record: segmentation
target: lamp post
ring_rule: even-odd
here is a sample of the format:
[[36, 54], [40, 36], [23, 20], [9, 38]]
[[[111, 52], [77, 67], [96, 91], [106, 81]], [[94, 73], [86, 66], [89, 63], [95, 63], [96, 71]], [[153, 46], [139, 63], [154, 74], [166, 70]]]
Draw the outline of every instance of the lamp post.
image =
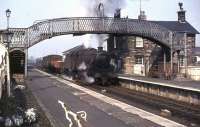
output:
[[13, 34], [9, 32], [9, 20], [11, 12], [10, 9], [8, 9], [4, 12], [6, 12], [7, 21], [7, 25], [6, 38], [8, 40], [6, 40], [8, 52], [7, 61], [7, 92], [8, 98], [11, 94], [10, 89], [10, 67], [9, 54], [9, 50], [11, 39]]
[[7, 22], [7, 29], [6, 34], [7, 38], [6, 36], [7, 40], [7, 44], [8, 50], [9, 52], [9, 44], [11, 40], [11, 33], [9, 31], [9, 19], [11, 14], [11, 10], [9, 9], [8, 9], [4, 12], [6, 12]]
[[9, 27], [9, 20], [11, 13], [10, 9], [7, 9], [6, 11], [7, 23], [7, 30]]

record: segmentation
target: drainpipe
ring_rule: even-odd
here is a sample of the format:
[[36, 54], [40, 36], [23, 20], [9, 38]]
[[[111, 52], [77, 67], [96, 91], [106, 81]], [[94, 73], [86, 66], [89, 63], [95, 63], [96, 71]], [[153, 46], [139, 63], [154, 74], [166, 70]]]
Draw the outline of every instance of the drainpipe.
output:
[[185, 64], [185, 76], [187, 77], [188, 64], [187, 66], [188, 63], [186, 62], [188, 61], [187, 54], [187, 35], [188, 34], [184, 33], [184, 38], [185, 48], [184, 46], [185, 53], [184, 51], [185, 55], [185, 60], [184, 58], [185, 62], [184, 60]]
[[163, 70], [164, 68], [164, 73], [166, 73], [166, 52], [164, 48], [164, 66]]
[[116, 41], [116, 37], [114, 35], [114, 49], [118, 48], [117, 47]]

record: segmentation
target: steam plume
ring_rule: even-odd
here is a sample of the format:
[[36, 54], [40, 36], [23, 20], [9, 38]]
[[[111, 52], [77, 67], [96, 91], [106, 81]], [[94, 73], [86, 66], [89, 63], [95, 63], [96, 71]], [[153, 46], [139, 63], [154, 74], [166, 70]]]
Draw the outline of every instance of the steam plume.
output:
[[[104, 16], [107, 17], [112, 17], [114, 15], [115, 11], [115, 10], [120, 8], [121, 9], [125, 8], [126, 2], [126, 0], [81, 0], [81, 3], [86, 10], [86, 16], [91, 17], [98, 17], [102, 16], [102, 15], [99, 15], [100, 11], [99, 13], [99, 8], [100, 2], [103, 6], [103, 17]], [[100, 46], [101, 47], [106, 39], [108, 38], [108, 35], [106, 34], [97, 34], [93, 35], [85, 35], [87, 36], [84, 43], [85, 47], [89, 47], [87, 46], [90, 45], [91, 41], [93, 43], [97, 42], [98, 46]], [[90, 39], [87, 38], [89, 37]], [[94, 25], [93, 27], [95, 27]]]
[[121, 8], [122, 9], [126, 7], [126, 0], [83, 0], [85, 1], [81, 0], [81, 3], [86, 10], [87, 16], [96, 17], [98, 16], [98, 7], [100, 3], [102, 3], [104, 7], [104, 12], [105, 16], [113, 16], [114, 13], [117, 8]]

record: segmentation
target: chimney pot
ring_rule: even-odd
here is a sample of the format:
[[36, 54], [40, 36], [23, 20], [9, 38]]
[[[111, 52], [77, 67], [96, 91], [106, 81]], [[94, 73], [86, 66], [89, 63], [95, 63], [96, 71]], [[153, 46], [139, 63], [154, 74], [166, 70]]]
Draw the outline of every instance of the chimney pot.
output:
[[103, 47], [99, 46], [98, 48], [98, 52], [102, 52], [103, 51]]
[[145, 14], [145, 11], [140, 11], [140, 15], [138, 17], [139, 20], [147, 20], [147, 18]]
[[121, 9], [119, 8], [117, 9], [116, 9], [114, 14], [114, 18], [121, 18]]
[[183, 3], [179, 3], [179, 8], [181, 9], [177, 12], [178, 14], [178, 21], [181, 23], [185, 23], [186, 21], [185, 13], [187, 12], [183, 9]]

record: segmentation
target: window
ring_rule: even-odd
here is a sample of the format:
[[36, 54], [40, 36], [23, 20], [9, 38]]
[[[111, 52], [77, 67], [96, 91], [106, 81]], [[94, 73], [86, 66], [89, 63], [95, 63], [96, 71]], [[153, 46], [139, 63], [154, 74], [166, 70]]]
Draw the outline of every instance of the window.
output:
[[197, 57], [195, 55], [193, 58], [192, 56], [192, 61], [193, 63], [197, 63]]
[[135, 37], [128, 37], [128, 48], [130, 49], [134, 49], [135, 48], [134, 43], [135, 45]]
[[143, 56], [135, 56], [135, 64], [143, 64]]
[[143, 38], [139, 37], [136, 37], [136, 43], [135, 47], [138, 48], [142, 48], [143, 46]]

